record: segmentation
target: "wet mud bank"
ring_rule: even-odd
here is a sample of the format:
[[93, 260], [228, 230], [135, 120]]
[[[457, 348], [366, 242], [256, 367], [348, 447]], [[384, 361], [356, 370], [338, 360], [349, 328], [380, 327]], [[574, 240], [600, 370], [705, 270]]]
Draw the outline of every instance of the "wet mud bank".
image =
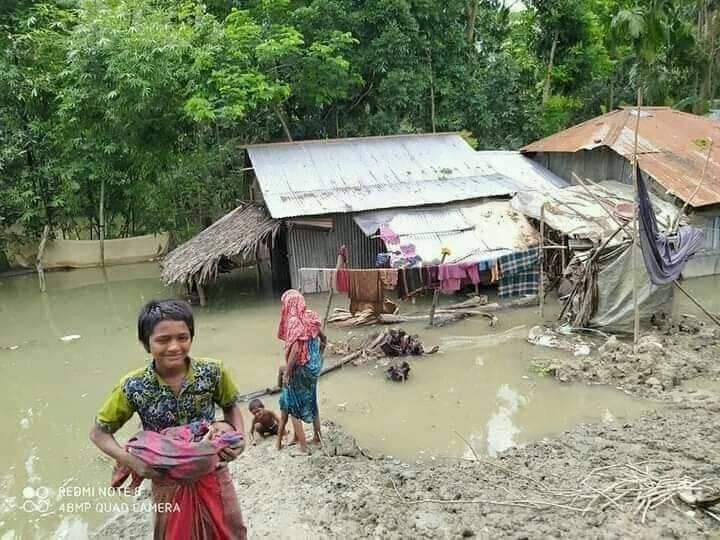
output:
[[[697, 538], [719, 533], [720, 523], [700, 510], [690, 508], [675, 497], [662, 501], [668, 489], [700, 482], [710, 491], [720, 489], [720, 401], [714, 400], [701, 409], [674, 405], [627, 423], [581, 425], [557, 437], [506, 451], [494, 460], [470, 456], [466, 459], [409, 464], [385, 457], [364, 455], [353, 439], [336, 426], [326, 425], [326, 445], [309, 457], [292, 458], [287, 451], [277, 453], [269, 440], [249, 448], [233, 466], [233, 473], [251, 538], [527, 538], [550, 537], [581, 538]], [[147, 538], [152, 535], [149, 514], [120, 515], [98, 532], [96, 538]], [[655, 493], [654, 505], [645, 510], [645, 501]], [[640, 511], [635, 496], [642, 498]]]
[[703, 401], [712, 399], [713, 392], [686, 389], [683, 383], [699, 378], [720, 382], [720, 327], [689, 317], [682, 317], [677, 321], [665, 320], [652, 331], [641, 336], [635, 353], [631, 340], [623, 341], [614, 336], [604, 341], [596, 342], [597, 349], [592, 355], [560, 358], [535, 362], [535, 366], [562, 382], [580, 382], [610, 385], [636, 396], [656, 400], [694, 402], [701, 406]]
[[[720, 379], [720, 332], [693, 319], [685, 318], [675, 323], [668, 321], [642, 338], [637, 354], [630, 345], [613, 337], [595, 344], [599, 347], [587, 356], [544, 361], [538, 368], [562, 381], [578, 381], [616, 386], [633, 395], [662, 402], [658, 409], [634, 419], [580, 425], [557, 436], [505, 451], [493, 459], [478, 454], [468, 445], [465, 458], [427, 460], [408, 463], [363, 451], [339, 425], [327, 423], [325, 444], [310, 457], [292, 458], [287, 450], [277, 452], [269, 439], [251, 447], [231, 467], [251, 538], [526, 538], [549, 537], [576, 538], [699, 538], [720, 536], [720, 511], [710, 506], [710, 513], [692, 504], [692, 497], [720, 494], [720, 394], [712, 388], [691, 388], [684, 383], [700, 378], [711, 381]], [[98, 538], [147, 538], [151, 536], [150, 515], [120, 515], [96, 533]]]

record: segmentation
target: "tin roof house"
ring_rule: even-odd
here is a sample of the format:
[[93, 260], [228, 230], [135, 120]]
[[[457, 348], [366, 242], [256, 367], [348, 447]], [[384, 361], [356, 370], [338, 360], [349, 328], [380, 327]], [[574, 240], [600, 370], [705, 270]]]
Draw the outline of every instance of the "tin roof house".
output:
[[685, 113], [666, 107], [643, 107], [638, 117], [637, 109], [628, 107], [592, 119], [533, 143], [523, 148], [521, 152], [567, 181], [574, 184], [573, 174], [596, 183], [611, 181], [632, 184], [632, 159], [635, 142], [635, 127], [638, 122], [638, 165], [653, 194], [680, 207], [687, 203], [691, 223], [705, 230], [705, 249], [687, 264], [685, 277], [699, 276], [720, 273], [720, 145], [711, 145], [712, 140], [720, 142], [720, 121]]
[[519, 250], [533, 242], [532, 230], [525, 218], [510, 207], [509, 198], [517, 192], [535, 189], [554, 189], [568, 185], [554, 174], [520, 153], [503, 151], [475, 152], [459, 134], [445, 133], [306, 141], [255, 145], [246, 147], [248, 167], [251, 172], [250, 201], [228, 214], [168, 255], [163, 263], [163, 280], [167, 283], [208, 283], [232, 260], [258, 261], [265, 280], [271, 280], [274, 291], [299, 286], [299, 268], [335, 268], [338, 246], [348, 245], [350, 268], [372, 268], [384, 246], [376, 234], [378, 226], [392, 222], [399, 234], [416, 245], [423, 259], [440, 258], [441, 246], [451, 246], [452, 258], [461, 260], [486, 250]]

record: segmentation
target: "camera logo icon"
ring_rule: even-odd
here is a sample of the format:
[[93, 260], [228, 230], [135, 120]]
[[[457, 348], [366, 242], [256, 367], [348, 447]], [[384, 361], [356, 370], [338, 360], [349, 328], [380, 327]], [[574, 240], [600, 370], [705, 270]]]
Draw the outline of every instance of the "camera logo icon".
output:
[[40, 486], [35, 488], [31, 486], [27, 486], [23, 489], [22, 493], [24, 500], [22, 508], [26, 513], [31, 513], [35, 512], [44, 513], [49, 511], [50, 507], [49, 496], [50, 498], [50, 491], [48, 487]]

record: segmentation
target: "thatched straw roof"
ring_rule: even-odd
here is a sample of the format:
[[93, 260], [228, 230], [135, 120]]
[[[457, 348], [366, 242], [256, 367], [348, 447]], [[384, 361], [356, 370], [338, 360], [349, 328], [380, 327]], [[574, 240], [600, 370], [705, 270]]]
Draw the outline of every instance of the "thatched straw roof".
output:
[[189, 240], [178, 247], [166, 256], [162, 262], [162, 279], [166, 284], [179, 283], [190, 283], [194, 278], [205, 284], [217, 277], [219, 262], [223, 259], [237, 256], [254, 257], [258, 246], [270, 236], [275, 234], [281, 222], [270, 217], [262, 207], [252, 204], [244, 204], [235, 209]]

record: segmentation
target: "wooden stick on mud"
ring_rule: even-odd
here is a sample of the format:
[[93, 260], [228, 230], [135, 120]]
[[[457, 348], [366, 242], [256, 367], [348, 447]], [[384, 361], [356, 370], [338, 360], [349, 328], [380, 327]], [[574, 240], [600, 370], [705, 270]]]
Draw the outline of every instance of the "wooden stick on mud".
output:
[[[326, 374], [336, 370], [351, 362], [361, 356], [371, 351], [380, 344], [385, 337], [385, 332], [378, 335], [369, 345], [342, 357], [341, 359], [331, 365], [324, 367], [319, 374], [320, 377]], [[245, 402], [251, 399], [258, 398], [263, 396], [276, 394], [280, 392], [281, 388], [277, 386], [266, 388], [242, 395], [237, 400]]]

